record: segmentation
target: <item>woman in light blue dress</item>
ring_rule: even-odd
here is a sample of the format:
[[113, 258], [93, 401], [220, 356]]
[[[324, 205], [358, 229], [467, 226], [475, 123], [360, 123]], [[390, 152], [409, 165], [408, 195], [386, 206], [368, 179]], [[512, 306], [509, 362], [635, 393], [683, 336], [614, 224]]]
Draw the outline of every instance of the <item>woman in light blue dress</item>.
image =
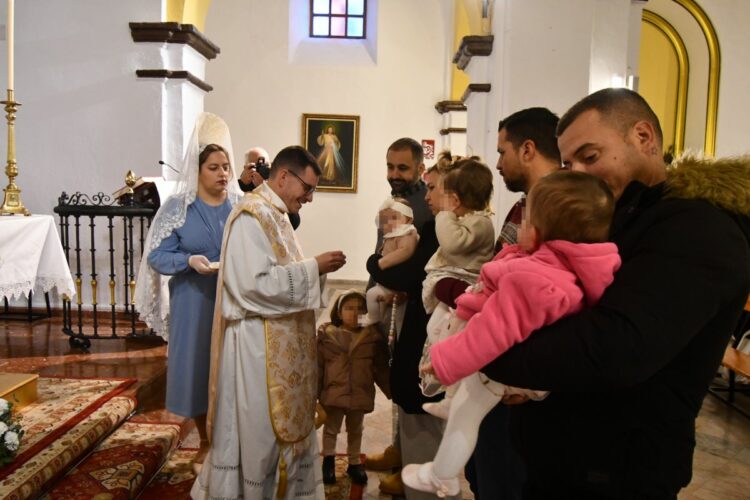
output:
[[[216, 270], [209, 268], [210, 262], [219, 262], [224, 224], [232, 208], [225, 189], [218, 191], [229, 178], [229, 165], [225, 153], [215, 145], [208, 145], [201, 156], [206, 156], [205, 162], [201, 164], [198, 193], [193, 203], [188, 206], [184, 225], [176, 229], [148, 255], [148, 264], [159, 274], [173, 276], [169, 283], [170, 305], [170, 325], [166, 409], [173, 413], [190, 418], [207, 414], [209, 359], [212, 323], [217, 281]], [[212, 185], [205, 188], [211, 195], [202, 195], [204, 172], [208, 172]]]
[[[223, 124], [218, 117], [205, 113], [200, 117], [194, 133], [195, 144], [190, 144], [176, 194], [164, 203], [155, 217], [149, 232], [138, 281], [135, 300], [142, 319], [169, 342], [168, 355], [166, 409], [178, 415], [194, 419], [201, 439], [201, 448], [194, 462], [201, 464], [208, 447], [206, 424], [211, 335], [218, 267], [225, 221], [241, 194], [236, 183], [230, 161], [231, 143], [228, 147], [215, 143], [200, 145], [203, 135], [215, 135], [216, 123]], [[168, 297], [164, 293], [164, 282], [168, 282]]]

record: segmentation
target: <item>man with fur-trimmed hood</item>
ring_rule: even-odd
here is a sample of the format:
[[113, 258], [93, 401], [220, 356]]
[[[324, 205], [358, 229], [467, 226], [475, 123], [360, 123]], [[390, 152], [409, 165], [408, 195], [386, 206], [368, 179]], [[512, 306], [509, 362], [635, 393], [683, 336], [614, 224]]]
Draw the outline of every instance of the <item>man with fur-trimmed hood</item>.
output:
[[482, 370], [491, 378], [506, 384], [551, 391], [547, 400], [517, 405], [513, 412], [514, 440], [529, 469], [524, 498], [676, 498], [678, 491], [690, 482], [696, 417], [750, 291], [750, 157], [716, 161], [687, 158], [667, 169], [662, 158], [662, 135], [658, 120], [644, 99], [628, 89], [604, 89], [581, 100], [561, 118], [557, 131], [563, 163], [570, 169], [588, 172], [604, 180], [618, 199], [610, 237], [618, 246], [623, 264], [597, 306], [542, 329]]

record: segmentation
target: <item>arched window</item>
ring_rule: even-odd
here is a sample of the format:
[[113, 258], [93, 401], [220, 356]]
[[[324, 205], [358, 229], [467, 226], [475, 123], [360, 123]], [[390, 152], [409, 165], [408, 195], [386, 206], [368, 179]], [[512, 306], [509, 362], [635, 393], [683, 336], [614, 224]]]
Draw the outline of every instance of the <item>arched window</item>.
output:
[[366, 0], [310, 0], [310, 37], [319, 38], [348, 38], [361, 39], [366, 38]]

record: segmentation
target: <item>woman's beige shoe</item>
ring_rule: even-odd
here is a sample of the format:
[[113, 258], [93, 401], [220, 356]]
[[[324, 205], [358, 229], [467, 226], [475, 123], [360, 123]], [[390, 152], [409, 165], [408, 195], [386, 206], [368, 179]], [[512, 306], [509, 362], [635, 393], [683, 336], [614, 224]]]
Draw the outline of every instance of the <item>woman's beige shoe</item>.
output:
[[391, 474], [385, 477], [380, 480], [379, 489], [382, 493], [394, 496], [404, 496], [404, 484], [402, 480], [400, 472], [396, 472], [398, 473]]
[[384, 451], [383, 453], [374, 455], [367, 455], [364, 464], [366, 469], [377, 471], [386, 471], [402, 466], [400, 451], [392, 445], [389, 445]]

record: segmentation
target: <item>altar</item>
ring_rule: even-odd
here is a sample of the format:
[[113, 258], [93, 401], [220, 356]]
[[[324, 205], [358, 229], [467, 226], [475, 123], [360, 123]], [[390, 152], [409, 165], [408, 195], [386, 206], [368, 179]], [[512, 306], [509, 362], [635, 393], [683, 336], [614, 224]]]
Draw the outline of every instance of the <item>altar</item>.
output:
[[53, 289], [70, 297], [75, 296], [75, 285], [62, 247], [53, 215], [41, 215], [21, 216], [0, 216], [0, 296], [8, 301], [28, 297], [30, 292], [41, 292], [46, 293]]

